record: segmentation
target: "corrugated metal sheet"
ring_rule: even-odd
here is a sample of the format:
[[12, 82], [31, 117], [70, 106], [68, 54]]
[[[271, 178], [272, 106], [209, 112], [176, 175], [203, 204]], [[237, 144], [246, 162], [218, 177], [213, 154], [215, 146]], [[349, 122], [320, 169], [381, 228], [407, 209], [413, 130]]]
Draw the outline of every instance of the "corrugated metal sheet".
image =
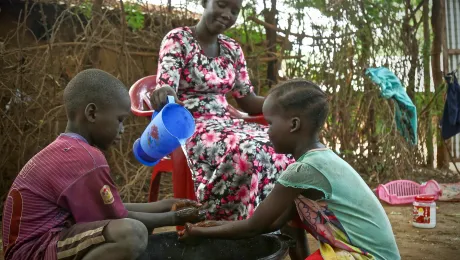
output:
[[[447, 43], [448, 49], [452, 50], [453, 49], [460, 50], [460, 0], [446, 0], [446, 19]], [[460, 54], [449, 55], [449, 71], [458, 70], [460, 67]]]
[[[447, 45], [449, 50], [455, 49], [460, 50], [460, 0], [446, 0], [446, 27]], [[450, 54], [448, 59], [449, 67], [449, 71], [446, 71], [446, 73], [456, 70], [458, 71], [460, 68], [460, 54]], [[460, 134], [452, 138], [451, 152], [453, 156], [456, 160], [460, 159]], [[457, 77], [459, 77], [460, 73], [457, 73]]]

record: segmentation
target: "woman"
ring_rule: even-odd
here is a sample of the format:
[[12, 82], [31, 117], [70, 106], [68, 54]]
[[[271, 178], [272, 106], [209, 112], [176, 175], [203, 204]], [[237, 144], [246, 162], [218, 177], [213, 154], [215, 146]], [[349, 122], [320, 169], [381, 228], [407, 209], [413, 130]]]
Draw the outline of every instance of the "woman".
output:
[[234, 25], [242, 5], [242, 0], [206, 0], [202, 2], [204, 9], [203, 15], [197, 26], [177, 28], [169, 32], [163, 40], [159, 56], [159, 64], [157, 76], [157, 88], [152, 94], [151, 99], [154, 109], [160, 109], [166, 102], [167, 95], [175, 96], [176, 102], [184, 104], [192, 113], [196, 121], [196, 132], [187, 145], [188, 155], [193, 164], [192, 173], [198, 200], [207, 204], [208, 210], [208, 219], [221, 220], [237, 220], [245, 219], [253, 213], [256, 206], [266, 197], [273, 187], [277, 177], [293, 160], [287, 156], [275, 154], [267, 136], [266, 127], [231, 118], [228, 109], [228, 105], [225, 94], [231, 91], [240, 108], [249, 114], [261, 114], [264, 98], [254, 94], [248, 75], [245, 59], [241, 48], [236, 41], [221, 34]]

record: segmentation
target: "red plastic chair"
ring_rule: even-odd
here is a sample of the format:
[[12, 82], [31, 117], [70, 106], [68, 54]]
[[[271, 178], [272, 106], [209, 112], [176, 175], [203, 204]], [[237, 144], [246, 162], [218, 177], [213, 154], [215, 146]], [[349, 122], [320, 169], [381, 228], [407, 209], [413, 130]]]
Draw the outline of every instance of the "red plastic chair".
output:
[[[150, 184], [148, 201], [151, 202], [158, 200], [160, 181], [160, 172], [172, 172], [173, 192], [175, 198], [185, 198], [193, 200], [196, 200], [194, 185], [191, 173], [185, 157], [181, 148], [177, 148], [170, 156], [170, 158], [163, 158], [153, 169]], [[131, 102], [131, 110], [134, 115], [138, 116], [151, 118], [153, 111], [150, 102], [149, 94], [155, 89], [156, 83], [156, 75], [152, 75], [143, 78], [134, 83], [131, 87], [129, 91]], [[244, 120], [248, 122], [252, 122], [267, 125], [263, 115], [251, 116], [236, 109], [229, 105], [229, 110], [232, 117]]]

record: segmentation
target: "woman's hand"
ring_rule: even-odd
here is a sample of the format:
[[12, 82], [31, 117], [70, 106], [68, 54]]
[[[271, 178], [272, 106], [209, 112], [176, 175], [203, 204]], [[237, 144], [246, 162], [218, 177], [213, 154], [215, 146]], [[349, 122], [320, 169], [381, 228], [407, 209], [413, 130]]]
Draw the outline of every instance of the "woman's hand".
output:
[[194, 208], [198, 208], [202, 207], [202, 204], [196, 201], [185, 199], [177, 199], [179, 200], [175, 200], [171, 207], [171, 211], [177, 211], [186, 208], [190, 208], [190, 207]]
[[175, 98], [175, 102], [178, 104], [183, 105], [183, 101], [182, 103], [178, 98], [176, 93], [173, 88], [172, 88], [168, 86], [164, 86], [164, 87], [159, 88], [152, 92], [150, 98], [151, 105], [153, 110], [158, 111], [162, 109], [167, 103], [167, 96], [172, 96]]
[[183, 225], [187, 223], [195, 223], [200, 222], [205, 220], [206, 211], [198, 209], [198, 208], [189, 207], [189, 208], [182, 209], [174, 212], [174, 223], [177, 225]]
[[254, 95], [256, 94], [252, 93], [242, 98], [237, 98], [235, 99], [238, 105], [242, 110], [250, 115], [258, 115], [262, 114], [262, 109], [265, 98], [260, 96]]

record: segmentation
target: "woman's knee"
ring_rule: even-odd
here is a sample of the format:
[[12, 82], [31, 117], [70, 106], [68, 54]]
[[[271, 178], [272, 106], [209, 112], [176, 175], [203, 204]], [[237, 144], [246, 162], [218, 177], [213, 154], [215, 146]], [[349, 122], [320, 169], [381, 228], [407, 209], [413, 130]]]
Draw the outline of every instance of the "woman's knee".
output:
[[109, 242], [119, 243], [121, 246], [134, 253], [140, 252], [144, 252], [147, 246], [148, 240], [148, 233], [147, 229], [144, 224], [139, 221], [132, 219], [120, 219], [116, 220], [113, 220], [107, 225], [105, 230], [106, 234], [106, 238], [108, 238]]

